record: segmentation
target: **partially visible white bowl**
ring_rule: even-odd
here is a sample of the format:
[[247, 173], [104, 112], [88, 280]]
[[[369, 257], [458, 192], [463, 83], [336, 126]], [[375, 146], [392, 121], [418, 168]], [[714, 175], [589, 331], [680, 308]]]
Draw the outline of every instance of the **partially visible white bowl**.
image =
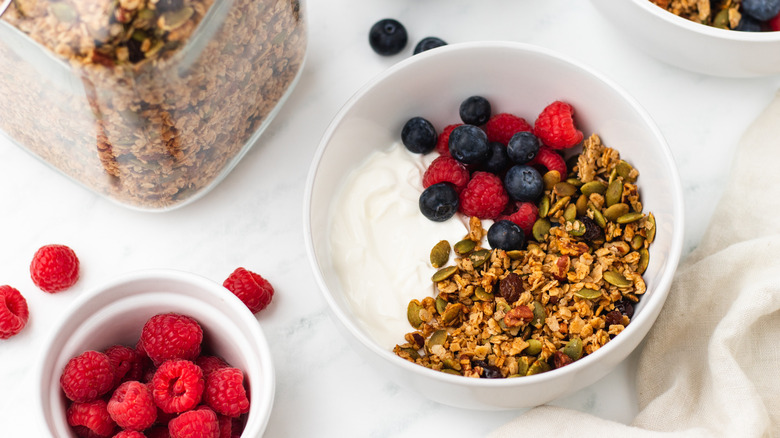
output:
[[[417, 391], [435, 401], [458, 407], [478, 409], [518, 408], [539, 405], [574, 392], [601, 379], [632, 352], [652, 326], [664, 303], [681, 253], [683, 233], [682, 189], [671, 153], [662, 135], [650, 117], [635, 100], [606, 78], [586, 67], [539, 47], [511, 42], [480, 42], [449, 45], [416, 55], [392, 67], [368, 83], [347, 102], [326, 131], [317, 150], [308, 176], [304, 204], [304, 231], [308, 253], [318, 284], [337, 324], [359, 353], [383, 375], [406, 388]], [[657, 237], [650, 249], [650, 264], [644, 276], [648, 289], [627, 329], [596, 352], [563, 368], [536, 375], [509, 379], [472, 379], [431, 370], [399, 358], [386, 346], [379, 345], [375, 338], [357, 318], [334, 267], [329, 240], [333, 204], [347, 175], [376, 151], [385, 150], [398, 141], [403, 123], [412, 115], [423, 115], [439, 128], [458, 121], [458, 108], [463, 99], [476, 93], [489, 99], [495, 113], [508, 112], [533, 117], [554, 100], [564, 100], [573, 105], [578, 126], [587, 134], [598, 133], [606, 145], [616, 147], [625, 159], [636, 166], [641, 174], [639, 183], [644, 205], [655, 214], [658, 226]], [[406, 307], [397, 310], [405, 317]], [[404, 333], [398, 333], [400, 343]]]
[[255, 438], [261, 436], [270, 417], [275, 391], [275, 377], [269, 346], [255, 317], [239, 299], [220, 285], [198, 275], [172, 270], [152, 270], [131, 273], [80, 296], [70, 307], [43, 344], [42, 356], [36, 365], [36, 391], [40, 396], [39, 425], [42, 435], [60, 438], [76, 436], [68, 425], [65, 416], [67, 401], [59, 385], [60, 374], [69, 359], [87, 350], [102, 350], [116, 344], [135, 346], [144, 323], [154, 314], [172, 312], [185, 314], [197, 320], [204, 331], [204, 349], [222, 357], [231, 365], [244, 371], [251, 403], [246, 425], [242, 436]]
[[590, 0], [596, 9], [612, 23], [635, 47], [664, 62], [691, 71], [707, 75], [727, 77], [754, 77], [780, 74], [780, 32], [744, 32], [717, 28], [694, 22], [678, 16], [655, 5], [649, 0]]

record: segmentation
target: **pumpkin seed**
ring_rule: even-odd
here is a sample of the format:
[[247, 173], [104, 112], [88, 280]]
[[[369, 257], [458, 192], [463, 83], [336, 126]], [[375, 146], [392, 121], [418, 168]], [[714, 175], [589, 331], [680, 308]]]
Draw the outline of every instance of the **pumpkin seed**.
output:
[[724, 29], [729, 29], [729, 8], [724, 8], [718, 12], [715, 16], [713, 20], [712, 26], [717, 28]]
[[601, 290], [596, 290], [588, 288], [584, 288], [575, 292], [575, 295], [581, 298], [592, 300], [599, 298], [602, 294]]
[[435, 307], [438, 314], [443, 314], [444, 310], [445, 310], [448, 303], [448, 301], [444, 299], [439, 295], [436, 299], [435, 302]]
[[552, 216], [553, 215], [558, 211], [562, 209], [570, 200], [571, 198], [568, 196], [559, 199], [553, 204], [548, 213], [548, 215]]
[[577, 207], [575, 204], [569, 203], [571, 204], [568, 204], [563, 214], [564, 219], [569, 222], [571, 222], [575, 220], [577, 215]]
[[442, 360], [442, 364], [448, 369], [452, 370], [456, 370], [460, 371], [461, 367], [460, 362], [452, 358], [446, 358]]
[[430, 261], [433, 267], [439, 268], [445, 265], [449, 259], [450, 253], [450, 245], [448, 241], [442, 240], [435, 245], [432, 249], [430, 253]]
[[462, 255], [466, 254], [474, 250], [476, 246], [476, 241], [469, 239], [464, 239], [454, 244], [454, 250], [456, 254]]
[[598, 226], [602, 228], [606, 228], [607, 224], [605, 217], [599, 209], [595, 207], [595, 205], [589, 202], [588, 208], [593, 214], [593, 220]]
[[482, 266], [490, 257], [491, 250], [483, 249], [476, 251], [472, 252], [469, 256], [469, 258], [475, 268]]
[[422, 304], [418, 300], [412, 300], [409, 304], [407, 310], [407, 318], [411, 326], [416, 329], [419, 329], [423, 322], [420, 316], [420, 312], [423, 308]]
[[570, 197], [574, 195], [577, 191], [577, 187], [567, 182], [560, 182], [555, 184], [553, 188], [553, 192], [559, 197]]
[[443, 346], [447, 339], [448, 335], [447, 331], [443, 329], [440, 329], [433, 332], [427, 342], [426, 349], [430, 354], [430, 348], [437, 345], [441, 345]]
[[616, 165], [615, 169], [618, 175], [622, 177], [624, 181], [631, 183], [635, 182], [635, 178], [631, 174], [634, 169], [630, 164], [623, 160], [620, 160]]
[[649, 244], [653, 242], [656, 234], [656, 222], [653, 213], [648, 213], [647, 219], [645, 224], [646, 232], [646, 239]]
[[545, 189], [546, 190], [551, 190], [554, 186], [560, 182], [562, 177], [557, 170], [553, 170], [545, 173], [542, 177]]
[[432, 282], [439, 282], [445, 280], [450, 277], [457, 272], [458, 268], [457, 266], [450, 266], [438, 270], [432, 277]]
[[619, 287], [628, 287], [632, 285], [632, 282], [624, 277], [623, 275], [615, 271], [604, 271], [603, 276], [604, 280], [613, 285]]
[[519, 250], [510, 250], [505, 252], [510, 259], [514, 260], [522, 259], [523, 255], [523, 251]]
[[597, 193], [601, 195], [605, 194], [607, 189], [607, 185], [601, 181], [596, 180], [584, 184], [580, 189], [583, 194], [587, 197], [594, 193]]
[[170, 31], [178, 28], [185, 24], [190, 19], [194, 13], [194, 8], [187, 6], [175, 11], [164, 12], [161, 17], [161, 30]]
[[638, 250], [644, 247], [644, 243], [645, 239], [641, 236], [639, 235], [635, 235], [632, 239], [630, 245], [632, 249], [637, 250]]
[[603, 211], [604, 218], [610, 221], [615, 222], [620, 217], [628, 213], [629, 211], [629, 206], [624, 203], [618, 203], [609, 207]]
[[530, 323], [532, 325], [538, 328], [540, 328], [544, 322], [546, 318], [546, 311], [544, 307], [541, 303], [537, 301], [533, 301], [532, 306], [533, 304], [533, 318]]
[[448, 326], [456, 322], [461, 313], [464, 304], [459, 303], [452, 303], [447, 306], [441, 317], [441, 321], [443, 325]]
[[551, 224], [549, 220], [545, 218], [539, 218], [534, 224], [532, 228], [532, 234], [534, 238], [537, 242], [543, 242], [548, 234], [551, 227]]
[[539, 203], [538, 210], [538, 214], [540, 218], [545, 218], [549, 214], [550, 206], [550, 202], [551, 202], [549, 197], [545, 195], [543, 195]]
[[64, 23], [71, 23], [75, 22], [77, 18], [77, 14], [73, 7], [67, 3], [61, 2], [57, 2], [49, 4], [50, 11], [58, 20]]
[[412, 359], [416, 360], [420, 359], [420, 356], [418, 351], [412, 348], [401, 348], [401, 351], [406, 352]]
[[494, 299], [494, 295], [492, 293], [486, 292], [484, 288], [480, 286], [478, 286], [475, 290], [475, 296], [476, 300], [483, 301], [491, 301]]
[[584, 235], [587, 230], [586, 226], [583, 222], [579, 220], [575, 220], [574, 222], [573, 220], [572, 228], [569, 232], [570, 235], [577, 237]]
[[528, 356], [522, 356], [517, 360], [518, 368], [518, 374], [523, 375], [521, 376], [526, 376], [530, 367], [535, 360], [535, 358]]
[[583, 195], [578, 197], [575, 203], [577, 215], [582, 216], [586, 214], [588, 202], [588, 198], [587, 197]]
[[538, 340], [534, 339], [530, 339], [527, 341], [528, 345], [524, 351], [524, 353], [529, 354], [527, 355], [535, 356], [539, 354], [542, 350], [542, 343]]
[[446, 368], [444, 368], [440, 371], [447, 374], [455, 375], [460, 376], [461, 376], [461, 373], [455, 370]]
[[578, 178], [569, 178], [565, 180], [567, 181], [566, 182], [578, 188], [582, 186], [583, 185], [582, 181]]
[[622, 198], [623, 188], [623, 184], [621, 180], [617, 179], [610, 183], [605, 194], [605, 198], [607, 207], [611, 206], [620, 202]]
[[530, 366], [526, 375], [533, 375], [538, 374], [549, 371], [551, 368], [547, 362], [541, 359], [538, 359]]
[[637, 273], [642, 274], [644, 273], [648, 266], [649, 260], [649, 253], [648, 249], [644, 248], [639, 251], [640, 257], [638, 262]]
[[572, 338], [563, 348], [563, 353], [567, 355], [570, 358], [575, 361], [581, 358], [582, 356], [583, 345], [581, 340], [578, 338]]
[[615, 169], [614, 167], [610, 174], [610, 176], [608, 180], [608, 184], [611, 184], [618, 176], [616, 167]]
[[616, 221], [616, 222], [620, 224], [626, 224], [631, 223], [643, 218], [644, 214], [636, 212], [631, 212], [633, 213], [629, 213], [619, 216]]

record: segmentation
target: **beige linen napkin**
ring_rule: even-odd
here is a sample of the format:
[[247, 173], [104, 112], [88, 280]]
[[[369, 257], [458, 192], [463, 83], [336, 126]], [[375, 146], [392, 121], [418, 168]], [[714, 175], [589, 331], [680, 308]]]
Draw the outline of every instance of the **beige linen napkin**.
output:
[[679, 267], [664, 307], [648, 337], [639, 358], [637, 385], [640, 412], [629, 427], [576, 411], [548, 406], [533, 409], [493, 432], [491, 438], [545, 436], [554, 430], [554, 436], [601, 437], [621, 436], [654, 437], [753, 437], [780, 436], [780, 173], [780, 98], [779, 94], [746, 132], [740, 142], [729, 183], [700, 244]]

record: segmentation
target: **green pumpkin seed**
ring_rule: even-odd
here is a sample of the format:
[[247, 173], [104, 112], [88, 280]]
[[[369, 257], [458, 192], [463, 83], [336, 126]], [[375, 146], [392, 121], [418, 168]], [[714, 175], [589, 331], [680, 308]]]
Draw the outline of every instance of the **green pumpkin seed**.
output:
[[640, 257], [638, 263], [637, 272], [642, 275], [646, 270], [648, 266], [649, 260], [649, 253], [648, 249], [644, 248], [639, 251]]
[[486, 292], [484, 288], [480, 286], [478, 286], [475, 290], [475, 296], [476, 300], [483, 301], [493, 301], [494, 297], [495, 296], [491, 293]]
[[450, 277], [457, 272], [458, 268], [457, 266], [450, 266], [438, 270], [432, 277], [432, 282], [439, 282], [445, 280]]
[[474, 250], [476, 246], [476, 241], [469, 239], [464, 239], [454, 244], [454, 250], [456, 254], [462, 255], [466, 254]]
[[646, 239], [649, 244], [653, 242], [656, 234], [656, 223], [654, 215], [651, 213], [649, 213], [646, 222], [645, 226], [646, 230]]
[[557, 170], [553, 170], [545, 173], [542, 177], [545, 189], [546, 190], [551, 190], [557, 184], [561, 181], [562, 177]]
[[536, 359], [535, 357], [527, 356], [523, 356], [518, 358], [517, 362], [518, 366], [518, 374], [522, 376], [526, 376], [531, 365]]
[[430, 261], [433, 267], [439, 268], [445, 265], [449, 259], [450, 253], [450, 245], [448, 241], [442, 240], [435, 245], [432, 249], [430, 253]]
[[438, 314], [443, 314], [446, 307], [448, 303], [448, 301], [439, 296], [438, 295], [435, 301], [435, 307]]
[[644, 243], [645, 239], [641, 236], [639, 235], [635, 235], [632, 239], [630, 243], [631, 248], [634, 250], [638, 250], [644, 247]]
[[607, 189], [607, 185], [601, 181], [596, 180], [584, 184], [580, 189], [583, 194], [587, 197], [594, 193], [597, 193], [601, 195], [605, 194]]
[[461, 366], [460, 362], [452, 358], [446, 358], [442, 360], [442, 364], [448, 369], [452, 370], [456, 370], [460, 371], [461, 370]]
[[626, 224], [638, 221], [644, 217], [644, 214], [636, 212], [631, 212], [633, 213], [629, 213], [619, 216], [616, 221], [619, 224]]
[[605, 271], [603, 275], [604, 280], [610, 284], [619, 287], [630, 287], [633, 283], [629, 280], [619, 273], [615, 271]]
[[194, 13], [194, 8], [187, 6], [175, 11], [166, 12], [162, 14], [161, 29], [166, 31], [170, 31], [178, 28], [185, 24], [190, 19]]
[[582, 341], [578, 338], [572, 338], [563, 348], [563, 353], [565, 354], [574, 361], [578, 360], [582, 357], [582, 353], [583, 347]]
[[548, 196], [544, 195], [541, 199], [539, 203], [538, 210], [538, 214], [540, 218], [544, 218], [548, 216], [550, 208], [550, 204], [551, 200]]
[[418, 351], [412, 348], [401, 348], [401, 351], [406, 352], [412, 359], [416, 360], [420, 359], [420, 355], [419, 355]]
[[574, 204], [569, 203], [564, 211], [563, 216], [566, 221], [571, 222], [575, 220], [577, 216], [577, 206]]
[[603, 211], [604, 218], [612, 222], [616, 222], [618, 218], [628, 213], [630, 208], [627, 204], [623, 203], [618, 203], [609, 207]]
[[579, 220], [575, 220], [572, 224], [572, 229], [568, 233], [572, 236], [578, 237], [584, 235], [587, 229], [585, 225]]
[[482, 266], [488, 259], [489, 261], [491, 251], [489, 250], [483, 249], [470, 253], [469, 258], [475, 268]]
[[74, 8], [70, 5], [66, 3], [62, 2], [57, 2], [55, 3], [51, 3], [49, 6], [51, 14], [55, 16], [60, 22], [67, 23], [71, 23], [75, 22], [77, 18], [77, 14]]
[[616, 179], [610, 183], [605, 194], [605, 198], [607, 207], [611, 206], [620, 202], [622, 198], [623, 188], [623, 184], [620, 179]]
[[576, 208], [576, 212], [578, 216], [582, 216], [586, 214], [588, 203], [588, 199], [587, 197], [583, 195], [578, 197], [575, 203]]
[[539, 218], [534, 224], [532, 228], [532, 235], [537, 242], [543, 242], [548, 234], [551, 227], [551, 224], [549, 220], [545, 218]]
[[593, 220], [598, 226], [602, 228], [606, 228], [607, 222], [602, 212], [591, 203], [589, 203], [588, 208], [593, 214]]
[[534, 363], [530, 366], [526, 375], [533, 375], [538, 374], [549, 371], [551, 368], [547, 362], [538, 358]]
[[539, 354], [542, 350], [542, 343], [538, 340], [534, 339], [530, 339], [527, 341], [528, 345], [524, 351], [524, 353], [529, 354], [527, 355], [535, 356]]
[[430, 353], [430, 348], [436, 345], [441, 345], [443, 346], [447, 339], [448, 335], [447, 331], [443, 329], [439, 329], [434, 332], [433, 333], [428, 340], [426, 344], [427, 349]]
[[567, 181], [566, 182], [578, 188], [582, 186], [583, 185], [582, 181], [578, 178], [569, 178], [565, 180]]
[[541, 303], [537, 301], [533, 301], [532, 305], [533, 307], [533, 318], [530, 323], [532, 325], [538, 328], [540, 328], [544, 322], [546, 318], [546, 311], [544, 307]]
[[614, 167], [610, 174], [610, 176], [608, 180], [608, 184], [612, 184], [617, 178], [618, 176], [616, 167], [615, 169]]
[[724, 8], [718, 12], [715, 16], [713, 20], [712, 26], [717, 28], [724, 29], [729, 29], [729, 18], [728, 14], [729, 10], [728, 8]]
[[577, 191], [577, 187], [567, 182], [558, 182], [553, 188], [553, 192], [559, 197], [570, 197], [574, 195]]
[[553, 204], [548, 213], [549, 217], [550, 216], [554, 215], [557, 211], [561, 210], [566, 204], [568, 204], [571, 198], [568, 196], [559, 199]]
[[419, 329], [423, 322], [420, 316], [420, 312], [423, 308], [422, 304], [417, 300], [412, 300], [409, 304], [407, 310], [407, 318], [411, 326], [416, 329]]
[[461, 303], [450, 303], [446, 308], [441, 317], [442, 324], [446, 326], [450, 325], [456, 321], [461, 314], [463, 306]]
[[584, 299], [593, 300], [601, 297], [602, 293], [600, 290], [596, 290], [588, 288], [584, 288], [580, 290], [575, 292], [574, 294], [579, 297]]
[[514, 260], [522, 259], [523, 255], [523, 251], [519, 250], [510, 250], [505, 252], [510, 259]]
[[455, 370], [447, 368], [443, 368], [441, 371], [441, 372], [448, 374], [460, 376], [462, 375], [461, 373]]
[[634, 169], [630, 164], [623, 160], [620, 160], [616, 166], [615, 169], [618, 175], [622, 177], [624, 181], [631, 183], [635, 182], [635, 178], [631, 174]]

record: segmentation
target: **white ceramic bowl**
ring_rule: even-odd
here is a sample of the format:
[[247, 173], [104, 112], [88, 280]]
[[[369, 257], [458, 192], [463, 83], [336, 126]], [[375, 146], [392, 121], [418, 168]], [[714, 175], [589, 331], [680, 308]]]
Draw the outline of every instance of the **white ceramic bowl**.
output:
[[101, 350], [116, 344], [134, 346], [138, 340], [144, 323], [152, 316], [159, 313], [174, 312], [189, 315], [199, 322], [204, 331], [204, 347], [225, 359], [229, 364], [244, 371], [251, 403], [246, 426], [242, 436], [255, 438], [262, 435], [270, 416], [275, 392], [275, 376], [269, 347], [257, 320], [240, 300], [220, 285], [202, 277], [180, 271], [154, 270], [129, 274], [81, 296], [70, 306], [62, 320], [57, 323], [45, 343], [36, 370], [37, 392], [40, 398], [39, 424], [42, 436], [61, 437], [75, 437], [68, 425], [65, 416], [67, 402], [59, 383], [60, 373], [69, 359], [87, 350]]
[[780, 74], [780, 32], [743, 32], [716, 28], [691, 21], [680, 17], [659, 7], [647, 0], [591, 0], [592, 4], [637, 48], [658, 59], [672, 65], [701, 74], [728, 77], [754, 77]]
[[[628, 95], [600, 74], [541, 48], [517, 43], [499, 42], [482, 42], [450, 45], [414, 56], [392, 67], [364, 87], [346, 103], [327, 130], [318, 148], [308, 177], [304, 208], [304, 225], [308, 254], [323, 295], [338, 325], [360, 353], [383, 375], [438, 402], [459, 407], [482, 409], [527, 407], [542, 404], [580, 389], [605, 376], [639, 344], [654, 322], [666, 298], [681, 252], [683, 228], [683, 210], [681, 186], [670, 151], [661, 134], [647, 113]], [[334, 268], [328, 239], [332, 204], [347, 174], [376, 150], [385, 150], [398, 141], [402, 125], [411, 115], [425, 115], [439, 128], [458, 121], [458, 106], [464, 98], [476, 94], [486, 96], [491, 102], [495, 113], [507, 112], [534, 117], [548, 104], [558, 98], [574, 105], [578, 125], [587, 133], [597, 132], [607, 145], [617, 146], [623, 157], [641, 170], [640, 184], [644, 205], [656, 215], [658, 226], [657, 238], [651, 247], [650, 264], [645, 275], [648, 291], [637, 308], [634, 319], [624, 332], [598, 351], [566, 367], [542, 374], [512, 379], [473, 379], [436, 372], [401, 359], [385, 346], [380, 346], [372, 335], [357, 321]], [[397, 309], [405, 318], [406, 307]], [[404, 333], [398, 333], [400, 343]]]

